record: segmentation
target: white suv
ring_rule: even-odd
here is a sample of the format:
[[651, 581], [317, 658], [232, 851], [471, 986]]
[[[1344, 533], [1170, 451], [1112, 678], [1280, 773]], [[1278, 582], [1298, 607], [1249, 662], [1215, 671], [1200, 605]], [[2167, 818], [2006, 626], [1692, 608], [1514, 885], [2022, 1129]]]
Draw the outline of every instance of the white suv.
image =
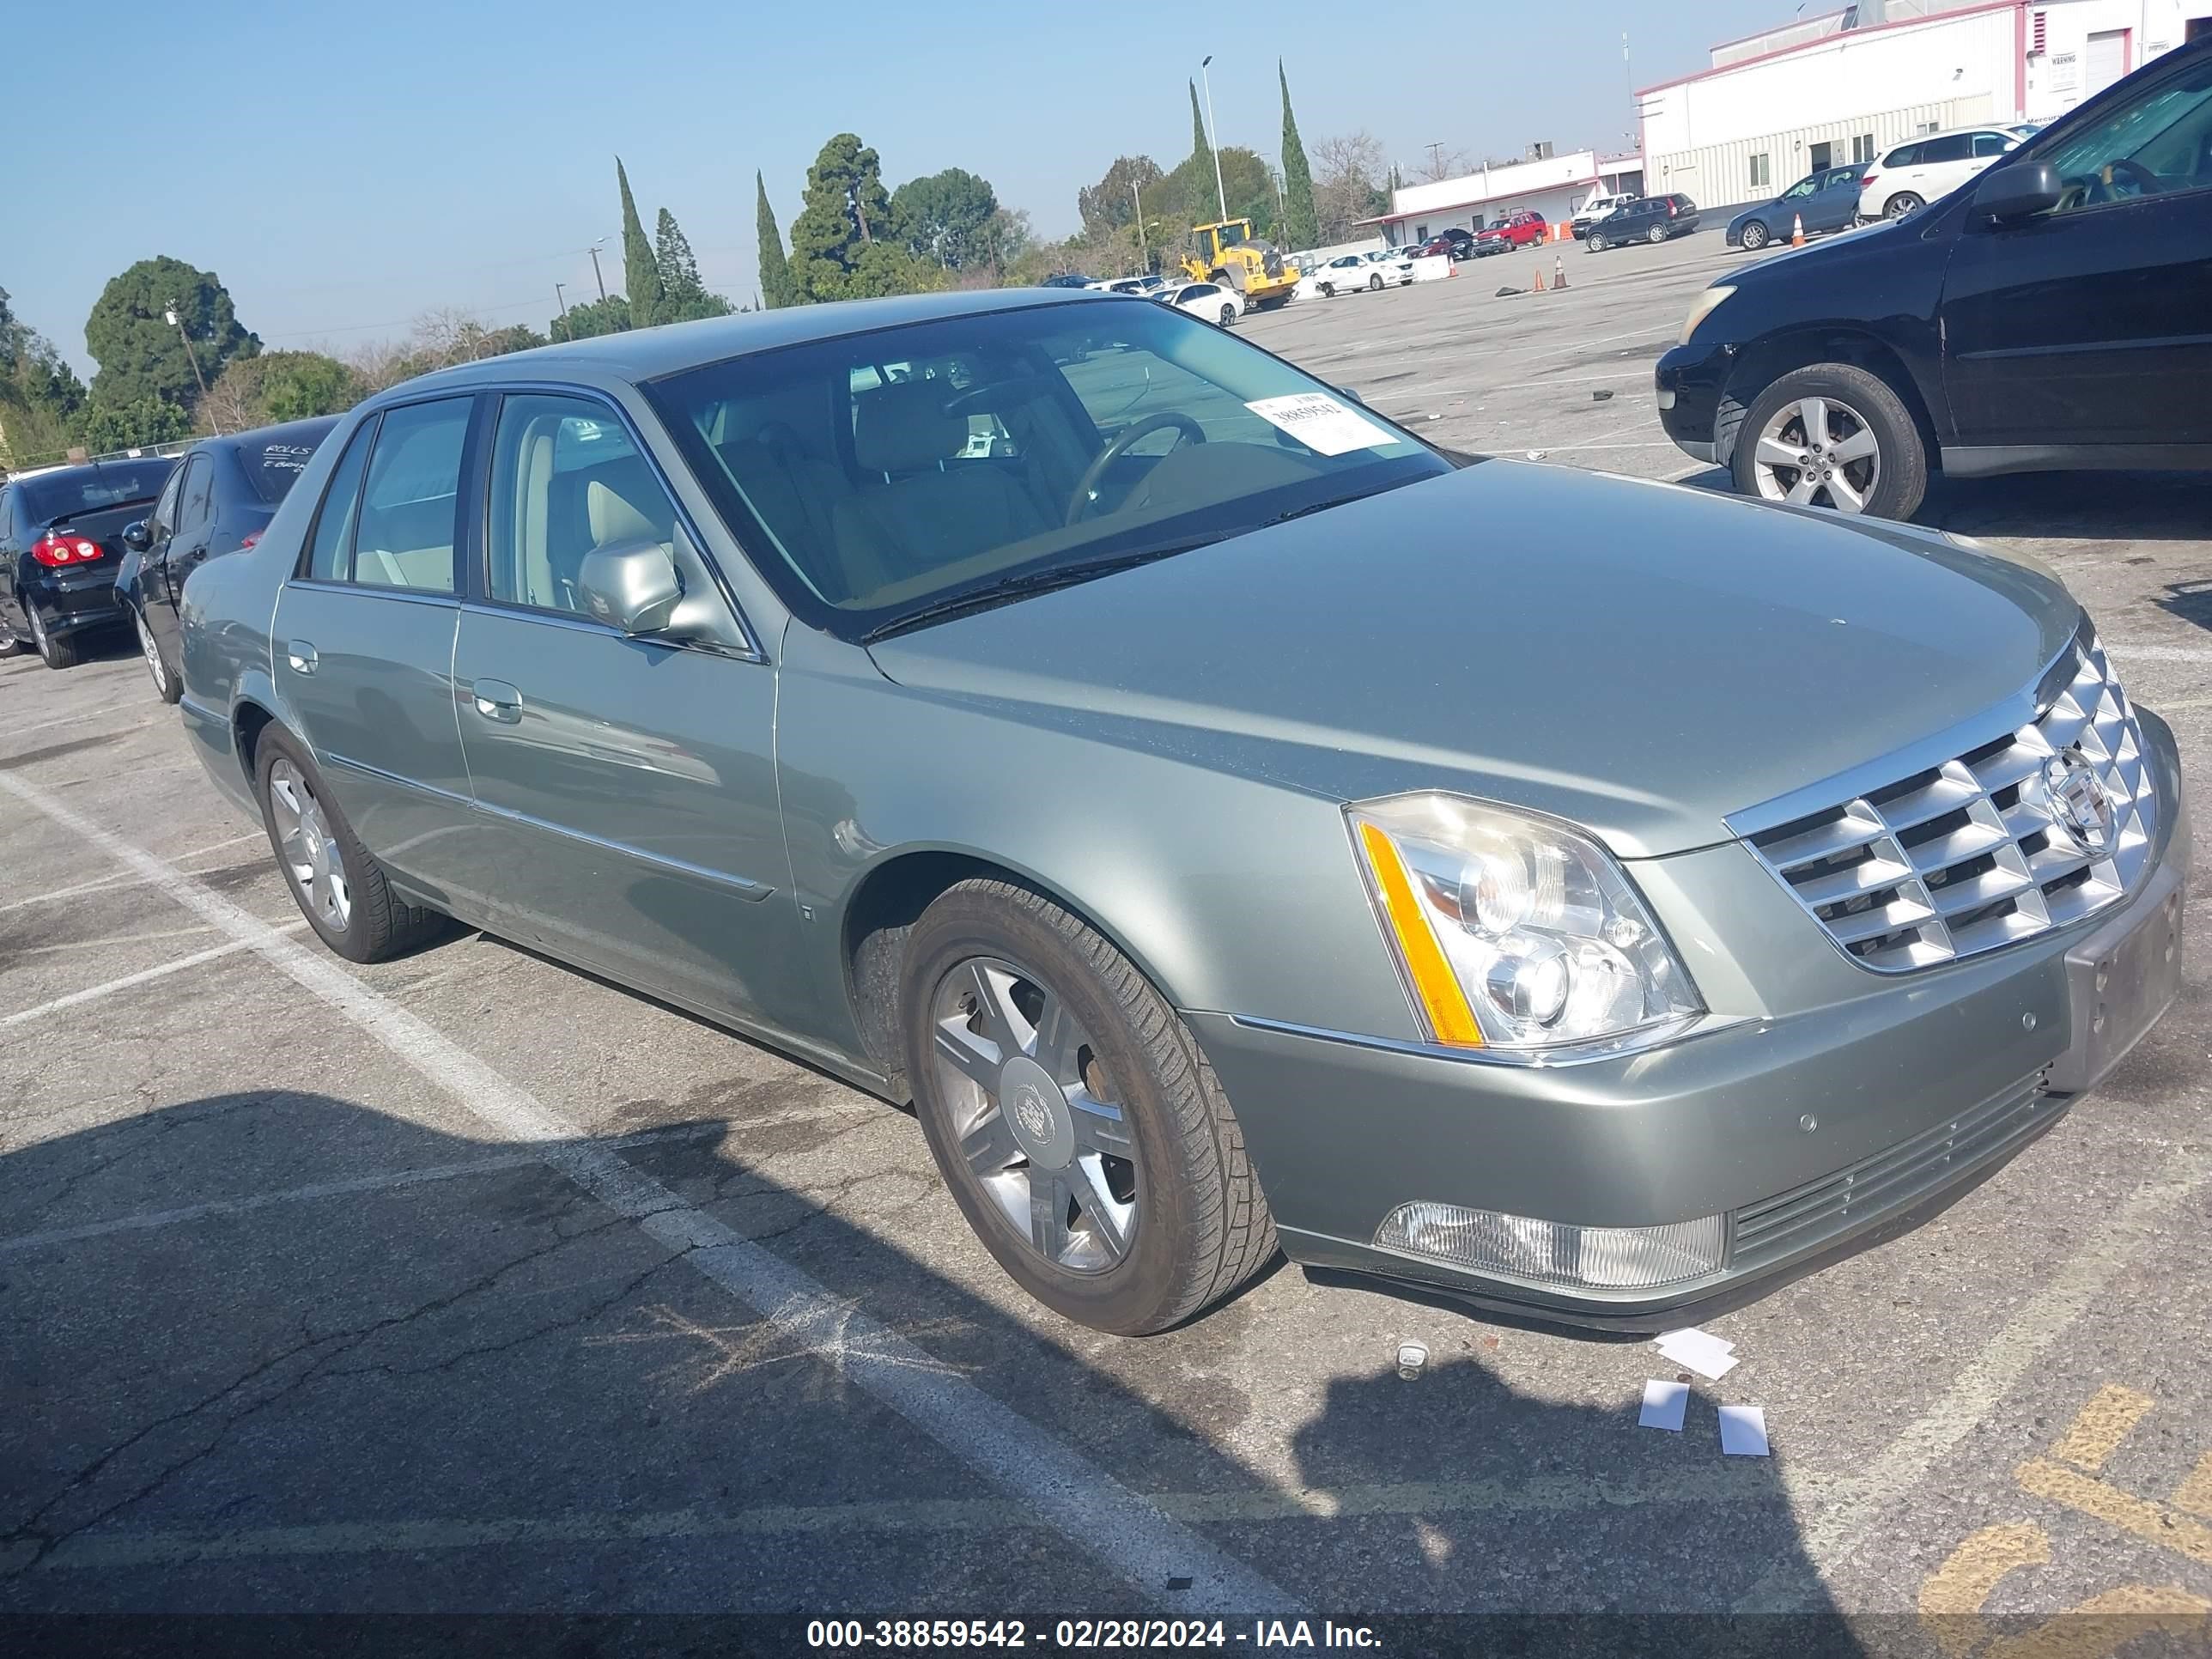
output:
[[1926, 134], [1892, 147], [1876, 157], [1862, 180], [1858, 212], [1861, 218], [1899, 217], [1947, 194], [2022, 142], [2017, 131], [1994, 125]]

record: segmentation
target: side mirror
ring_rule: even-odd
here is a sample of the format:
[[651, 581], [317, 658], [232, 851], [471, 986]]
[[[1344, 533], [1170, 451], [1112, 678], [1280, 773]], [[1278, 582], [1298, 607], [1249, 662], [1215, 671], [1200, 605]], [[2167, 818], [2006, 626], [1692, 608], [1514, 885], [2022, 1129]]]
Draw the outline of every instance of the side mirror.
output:
[[143, 553], [150, 547], [150, 535], [147, 521], [141, 520], [131, 523], [125, 527], [120, 537], [127, 549]]
[[1976, 189], [1973, 200], [1977, 209], [1999, 222], [2016, 222], [2055, 210], [2064, 195], [2065, 185], [2056, 168], [2049, 161], [2037, 161], [1998, 167], [1986, 173]]
[[667, 627], [684, 594], [682, 580], [666, 545], [656, 541], [641, 538], [614, 542], [592, 550], [581, 561], [577, 585], [586, 609], [592, 617], [633, 635], [653, 634]]

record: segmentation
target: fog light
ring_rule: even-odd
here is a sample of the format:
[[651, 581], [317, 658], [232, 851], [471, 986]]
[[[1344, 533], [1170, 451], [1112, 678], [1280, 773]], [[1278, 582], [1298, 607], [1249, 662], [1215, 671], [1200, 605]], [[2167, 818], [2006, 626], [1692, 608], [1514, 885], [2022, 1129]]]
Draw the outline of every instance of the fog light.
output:
[[1725, 1240], [1725, 1217], [1717, 1215], [1676, 1224], [1642, 1228], [1584, 1227], [1430, 1201], [1403, 1203], [1386, 1217], [1373, 1238], [1376, 1245], [1485, 1273], [1550, 1285], [1620, 1289], [1653, 1288], [1701, 1277], [1721, 1267]]

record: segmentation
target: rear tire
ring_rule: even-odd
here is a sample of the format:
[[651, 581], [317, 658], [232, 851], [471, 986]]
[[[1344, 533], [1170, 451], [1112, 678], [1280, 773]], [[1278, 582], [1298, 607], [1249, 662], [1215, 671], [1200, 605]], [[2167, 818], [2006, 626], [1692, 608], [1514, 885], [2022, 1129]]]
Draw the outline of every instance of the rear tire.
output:
[[1925, 205], [1923, 198], [1913, 192], [1905, 191], [1890, 198], [1885, 205], [1884, 216], [1893, 220], [1903, 217]]
[[[1789, 499], [1784, 484], [1759, 457], [1762, 436], [1789, 406], [1814, 398], [1832, 404], [1830, 441], [1837, 435], [1832, 428], [1862, 428], [1874, 438], [1875, 466], [1870, 489], [1859, 512], [1874, 516], [1903, 520], [1917, 508], [1927, 490], [1929, 461], [1927, 444], [1909, 408], [1888, 382], [1856, 366], [1830, 362], [1800, 368], [1778, 379], [1753, 401], [1736, 430], [1729, 465], [1736, 491], [1756, 499]], [[1833, 497], [1803, 504], [1838, 507]]]
[[1746, 224], [1741, 234], [1741, 245], [1746, 251], [1757, 251], [1764, 247], [1771, 239], [1771, 234], [1764, 224], [1755, 220]]
[[1655, 223], [1647, 234], [1647, 238], [1650, 243], [1654, 246], [1661, 245], [1667, 238], [1663, 226]]
[[[908, 940], [900, 986], [901, 1028], [921, 1123], [946, 1184], [979, 1239], [1019, 1286], [1060, 1316], [1097, 1330], [1129, 1336], [1165, 1331], [1231, 1294], [1275, 1255], [1275, 1231], [1232, 1110], [1190, 1032], [1146, 977], [1102, 935], [1048, 899], [1006, 880], [975, 878], [956, 884], [926, 910]], [[982, 963], [992, 1009], [967, 989]], [[1101, 1139], [1121, 1146], [1121, 1153], [1086, 1151]], [[1030, 1030], [1000, 1022], [1010, 1008]]]
[[49, 669], [58, 671], [74, 667], [82, 659], [76, 640], [71, 636], [56, 637], [49, 633], [35, 605], [26, 603], [25, 609], [31, 625], [33, 646]]
[[[303, 915], [326, 947], [349, 961], [368, 964], [401, 953], [435, 936], [447, 926], [447, 919], [433, 909], [409, 905], [392, 892], [382, 868], [357, 839], [302, 744], [273, 722], [263, 731], [256, 744], [256, 789], [273, 853]], [[332, 888], [325, 874], [320, 881], [301, 876], [298, 870], [308, 842], [317, 843], [312, 864], [340, 877], [345, 914], [335, 919], [315, 895], [314, 887]], [[301, 844], [289, 848], [280, 821], [289, 818]], [[284, 791], [293, 797], [288, 808], [280, 797]], [[298, 810], [303, 793], [309, 812]]]

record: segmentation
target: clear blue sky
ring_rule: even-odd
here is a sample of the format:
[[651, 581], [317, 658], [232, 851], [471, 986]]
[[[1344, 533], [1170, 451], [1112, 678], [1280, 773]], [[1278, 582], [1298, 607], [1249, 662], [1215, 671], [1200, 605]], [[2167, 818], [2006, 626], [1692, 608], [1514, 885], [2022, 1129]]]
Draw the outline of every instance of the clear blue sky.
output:
[[392, 0], [370, 6], [88, 3], [21, 6], [4, 33], [19, 106], [9, 125], [0, 280], [18, 313], [89, 374], [82, 322], [106, 281], [137, 258], [167, 253], [217, 273], [267, 346], [337, 349], [404, 333], [410, 319], [432, 306], [466, 306], [492, 322], [547, 325], [558, 281], [573, 302], [595, 294], [586, 245], [609, 235], [611, 289], [621, 268], [614, 156], [624, 159], [647, 228], [665, 204], [693, 242], [708, 285], [744, 301], [756, 289], [753, 172], [761, 169], [786, 232], [799, 208], [805, 169], [826, 137], [850, 129], [881, 152], [887, 184], [957, 164], [983, 175], [1046, 236], [1076, 229], [1075, 194], [1121, 153], [1144, 152], [1171, 167], [1190, 145], [1186, 82], [1209, 50], [1220, 140], [1277, 157], [1280, 129], [1274, 60], [1284, 58], [1304, 143], [1365, 127], [1410, 169], [1430, 142], [1503, 155], [1535, 139], [1614, 148], [1632, 125], [1620, 37], [1628, 31], [1637, 85], [1705, 66], [1707, 46], [1790, 17], [1783, 0], [1651, 6], [1623, 0], [1387, 0], [1381, 4], [1253, 0], [1232, 9], [1162, 6], [1154, 0], [1066, 0], [983, 7], [859, 0], [737, 3]]

